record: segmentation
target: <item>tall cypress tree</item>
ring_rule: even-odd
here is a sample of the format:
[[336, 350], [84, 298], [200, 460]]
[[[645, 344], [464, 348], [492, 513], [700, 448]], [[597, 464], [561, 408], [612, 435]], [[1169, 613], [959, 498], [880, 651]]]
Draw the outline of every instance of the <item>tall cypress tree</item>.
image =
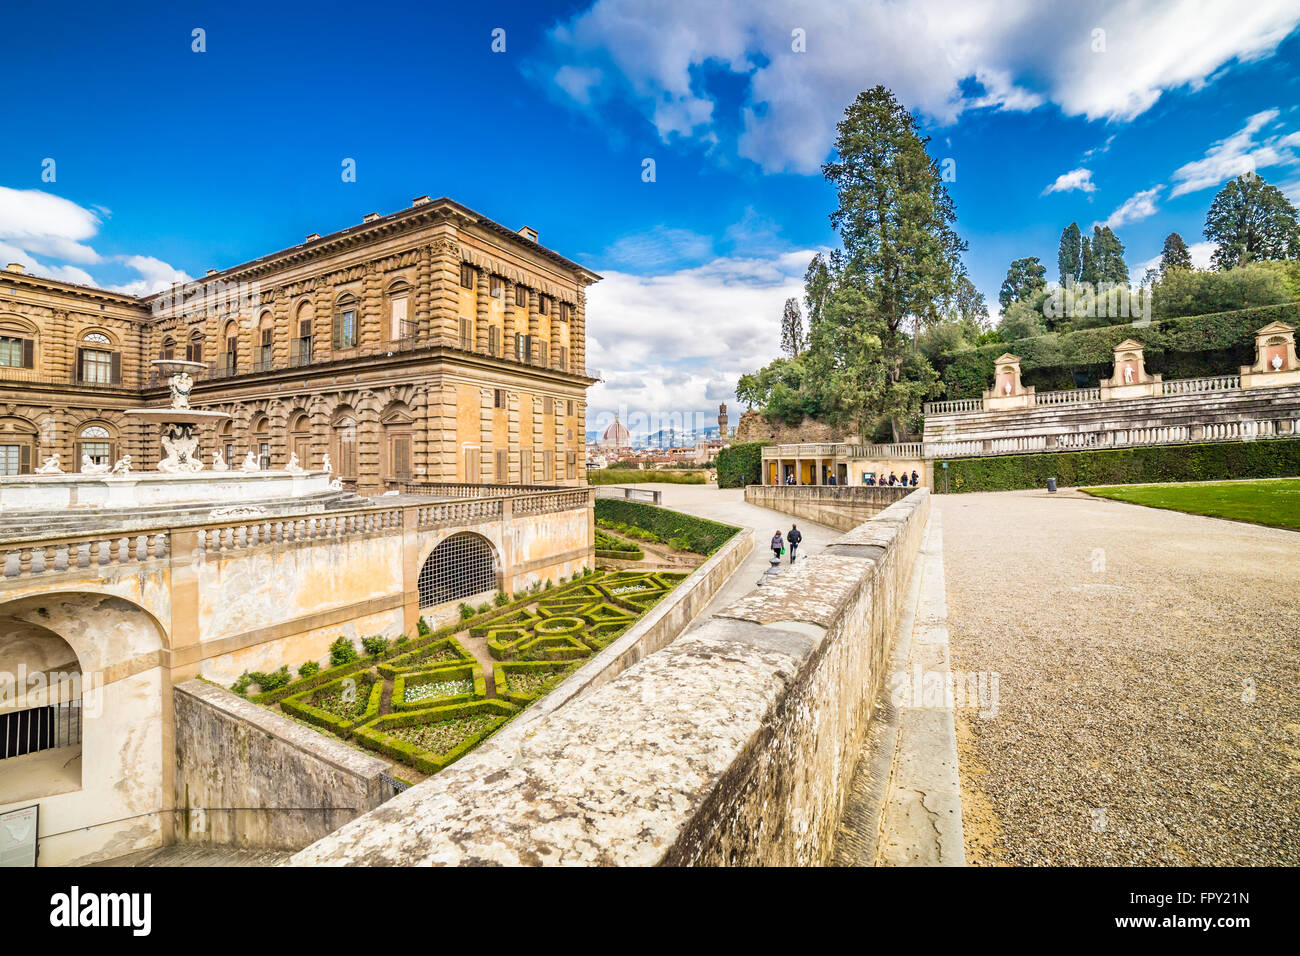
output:
[[1189, 250], [1180, 234], [1176, 231], [1170, 233], [1165, 239], [1159, 268], [1161, 276], [1171, 268], [1192, 269], [1192, 262]]
[[1058, 254], [1058, 264], [1061, 284], [1065, 285], [1072, 281], [1080, 281], [1082, 272], [1082, 249], [1084, 242], [1077, 223], [1073, 222], [1062, 231], [1059, 243]]

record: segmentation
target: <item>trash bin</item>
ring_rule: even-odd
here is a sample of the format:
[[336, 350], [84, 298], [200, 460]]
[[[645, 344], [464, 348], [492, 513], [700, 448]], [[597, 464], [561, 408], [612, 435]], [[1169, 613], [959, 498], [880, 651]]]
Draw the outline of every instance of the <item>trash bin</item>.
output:
[[1053, 477], [1047, 478], [1047, 489], [1049, 493], [1056, 493], [1057, 489], [1056, 479]]

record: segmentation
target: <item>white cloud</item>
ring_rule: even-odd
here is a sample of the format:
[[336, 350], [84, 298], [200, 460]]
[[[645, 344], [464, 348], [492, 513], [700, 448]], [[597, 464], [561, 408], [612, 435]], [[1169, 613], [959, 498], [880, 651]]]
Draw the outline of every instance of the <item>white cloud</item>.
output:
[[624, 420], [636, 414], [640, 420], [663, 421], [676, 411], [715, 417], [719, 401], [735, 405], [734, 387], [740, 375], [757, 369], [779, 355], [779, 321], [785, 298], [802, 296], [802, 276], [815, 250], [799, 250], [767, 258], [716, 258], [698, 266], [650, 276], [605, 271], [605, 279], [588, 290], [587, 365], [600, 370], [605, 380], [589, 391], [588, 428], [611, 419], [614, 411], [622, 409]]
[[1219, 186], [1228, 180], [1246, 173], [1273, 166], [1295, 165], [1300, 160], [1291, 148], [1300, 144], [1300, 133], [1273, 133], [1257, 140], [1257, 135], [1274, 124], [1280, 114], [1279, 110], [1273, 109], [1257, 113], [1248, 118], [1241, 130], [1211, 145], [1203, 158], [1183, 165], [1173, 172], [1174, 187], [1170, 198], [1207, 188]]
[[[99, 287], [134, 295], [146, 295], [168, 287], [172, 282], [189, 280], [187, 274], [154, 257], [135, 255], [104, 257], [86, 242], [96, 236], [109, 211], [101, 206], [84, 207], [56, 195], [38, 190], [19, 190], [0, 186], [0, 260], [20, 263], [30, 273], [68, 282]], [[120, 263], [141, 277], [121, 285], [111, 285], [98, 281], [81, 266]]]
[[[551, 33], [550, 70], [536, 70], [579, 105], [599, 111], [602, 98], [626, 98], [638, 105], [665, 141], [677, 135], [708, 141], [720, 132], [714, 101], [698, 79], [702, 65], [749, 79], [749, 99], [741, 108], [737, 152], [770, 172], [815, 173], [827, 156], [843, 109], [859, 91], [881, 82], [892, 89], [907, 106], [942, 124], [971, 109], [1029, 110], [1049, 101], [1071, 116], [1128, 121], [1150, 108], [1167, 89], [1203, 87], [1233, 64], [1267, 57], [1300, 23], [1300, 7], [1292, 0], [1256, 0], [1252, 4], [1202, 3], [1191, 13], [1182, 5], [1143, 0], [1094, 0], [1067, 5], [1018, 0], [918, 0], [905, 6], [888, 0], [842, 0], [836, 3], [790, 5], [787, 0], [660, 0], [597, 0], [589, 9], [556, 26]], [[806, 52], [793, 52], [791, 34], [796, 27], [806, 33]], [[1104, 30], [1104, 49], [1097, 50], [1096, 29]]]
[[1157, 211], [1156, 200], [1165, 187], [1159, 185], [1136, 193], [1115, 209], [1102, 225], [1115, 229], [1127, 223], [1140, 221], [1154, 215]]
[[[1189, 244], [1188, 249], [1192, 262], [1193, 267], [1197, 269], [1209, 269], [1213, 254], [1217, 247], [1217, 243], [1206, 241]], [[1161, 261], [1161, 253], [1137, 265], [1131, 272], [1135, 282], [1140, 282], [1148, 269], [1158, 269]]]
[[602, 258], [612, 264], [637, 271], [660, 271], [671, 266], [697, 262], [714, 256], [713, 238], [687, 229], [659, 225], [645, 231], [621, 237], [607, 248]]
[[1091, 170], [1084, 168], [1077, 168], [1058, 176], [1054, 182], [1044, 189], [1043, 196], [1055, 192], [1067, 192], [1078, 190], [1087, 193], [1095, 192], [1096, 188], [1091, 179]]

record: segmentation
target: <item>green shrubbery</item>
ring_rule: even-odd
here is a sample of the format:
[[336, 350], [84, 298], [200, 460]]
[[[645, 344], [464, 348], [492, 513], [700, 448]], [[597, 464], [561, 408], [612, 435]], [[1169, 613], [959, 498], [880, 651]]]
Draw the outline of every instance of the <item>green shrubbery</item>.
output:
[[341, 737], [347, 737], [354, 729], [378, 716], [383, 692], [383, 681], [368, 672], [348, 676], [284, 698], [279, 703], [284, 712], [321, 727]]
[[644, 556], [643, 550], [634, 543], [604, 532], [598, 528], [595, 532], [595, 556], [609, 559], [630, 560], [641, 560]]
[[598, 522], [619, 523], [651, 532], [660, 540], [678, 539], [689, 546], [683, 549], [705, 555], [711, 555], [740, 530], [736, 527], [647, 504], [619, 499], [599, 499], [595, 500], [595, 516]]
[[[1055, 478], [1060, 486], [1102, 485], [1300, 476], [1300, 439], [1272, 439], [1258, 441], [1139, 447], [1122, 449], [956, 459], [948, 461], [948, 491], [955, 492], [997, 491], [1045, 487], [1048, 477]], [[942, 464], [936, 461], [936, 491], [945, 491]]]
[[[1044, 335], [964, 349], [934, 357], [934, 363], [946, 387], [943, 399], [977, 398], [992, 384], [994, 360], [1005, 351], [1021, 357], [1022, 382], [1041, 391], [1093, 386], [1113, 372], [1113, 347], [1129, 337], [1143, 342], [1146, 368], [1169, 379], [1235, 374], [1241, 366], [1251, 364], [1255, 359], [1254, 331], [1273, 321], [1300, 322], [1300, 302], [1280, 305], [1153, 321], [1148, 327], [1136, 327], [1131, 323]], [[719, 457], [719, 486], [723, 481], [722, 461]]]
[[346, 665], [360, 660], [360, 656], [352, 640], [344, 636], [341, 636], [331, 644], [329, 649], [331, 666], [336, 667]]
[[651, 470], [606, 468], [587, 470], [588, 485], [605, 485], [642, 483], [706, 484], [709, 476], [703, 471], [688, 471], [680, 469], [661, 469]]
[[734, 444], [722, 449], [717, 456], [717, 483], [719, 488], [739, 488], [751, 484], [761, 484], [761, 449], [772, 443], [768, 442], [750, 442], [739, 444]]

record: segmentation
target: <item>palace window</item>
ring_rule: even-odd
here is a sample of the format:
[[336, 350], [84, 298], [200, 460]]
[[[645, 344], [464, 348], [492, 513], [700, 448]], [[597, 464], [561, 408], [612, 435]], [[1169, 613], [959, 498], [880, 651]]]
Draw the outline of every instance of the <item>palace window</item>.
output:
[[110, 350], [111, 342], [104, 333], [90, 332], [83, 337], [84, 346], [78, 349], [78, 381], [84, 384], [116, 385], [121, 383], [120, 360], [120, 353]]
[[232, 375], [236, 373], [238, 365], [238, 327], [236, 322], [232, 321], [227, 324], [224, 333], [224, 350], [220, 367], [222, 372], [227, 375]]
[[566, 479], [576, 479], [577, 475], [577, 459], [575, 451], [570, 451], [566, 453]]
[[391, 289], [389, 295], [390, 327], [390, 339], [396, 341], [413, 337], [415, 333], [414, 329], [408, 319], [409, 288], [403, 283]]
[[543, 399], [543, 415], [552, 415], [554, 412], [554, 399], [550, 396], [545, 396]]
[[490, 326], [488, 340], [489, 350], [489, 354], [496, 356], [500, 355], [501, 350], [500, 343], [501, 333], [500, 329], [495, 326]]
[[310, 363], [312, 355], [312, 321], [310, 317], [306, 319], [300, 319], [298, 326], [298, 334], [291, 344], [291, 361], [293, 365], [302, 365]]
[[186, 346], [186, 360], [194, 362], [202, 362], [203, 350], [203, 336], [200, 330], [195, 330], [190, 336]]
[[356, 433], [356, 423], [351, 417], [343, 417], [334, 426], [334, 455], [332, 462], [336, 476], [348, 478], [355, 478], [357, 474]]
[[528, 288], [522, 285], [516, 285], [515, 292], [515, 303], [517, 307], [527, 308], [529, 303], [529, 293]]
[[499, 409], [505, 409], [507, 406], [506, 397], [506, 393], [504, 389], [496, 388], [498, 389], [494, 389], [494, 408]]
[[495, 451], [495, 477], [498, 482], [506, 482], [508, 479], [508, 451], [503, 449], [499, 449]]
[[26, 444], [0, 444], [0, 475], [9, 476], [30, 473], [30, 446]]
[[270, 313], [265, 313], [260, 320], [258, 355], [257, 366], [259, 370], [266, 370], [271, 368], [273, 363], [273, 321]]
[[495, 275], [491, 275], [489, 279], [489, 288], [490, 296], [494, 298], [501, 298], [503, 294], [503, 282], [500, 276]]
[[550, 310], [550, 297], [542, 294], [539, 298], [538, 308], [541, 315], [548, 315]]
[[467, 350], [472, 350], [474, 345], [473, 338], [473, 324], [470, 319], [462, 317], [460, 320], [460, 348]]
[[569, 349], [562, 345], [558, 350], [558, 357], [557, 370], [567, 370], [569, 363]]
[[339, 299], [336, 308], [333, 333], [333, 348], [338, 349], [349, 349], [357, 346], [357, 315], [356, 300], [353, 296], [345, 295]]
[[78, 437], [78, 447], [77, 462], [79, 468], [82, 457], [89, 457], [92, 463], [99, 465], [112, 465], [115, 460], [114, 454], [115, 450], [112, 436], [106, 427], [99, 425], [90, 425], [82, 429]]
[[474, 288], [474, 275], [475, 269], [470, 263], [464, 262], [460, 264], [460, 284], [463, 288], [470, 289]]
[[559, 308], [559, 321], [566, 323], [570, 321], [572, 306], [566, 302], [561, 302]]
[[175, 358], [175, 340], [169, 336], [163, 340], [160, 352], [160, 358], [164, 360], [170, 360]]

